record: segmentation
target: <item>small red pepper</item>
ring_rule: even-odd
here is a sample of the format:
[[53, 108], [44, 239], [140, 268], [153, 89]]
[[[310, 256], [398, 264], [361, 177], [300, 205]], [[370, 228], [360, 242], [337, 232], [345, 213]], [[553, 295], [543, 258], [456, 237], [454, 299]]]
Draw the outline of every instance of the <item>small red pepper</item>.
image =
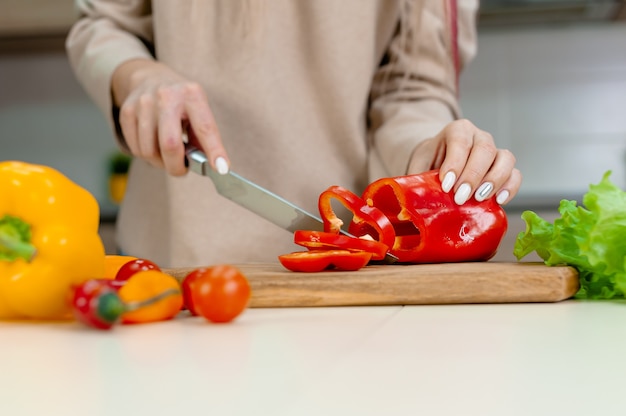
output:
[[[433, 170], [422, 174], [380, 179], [368, 185], [363, 194], [363, 199], [369, 207], [378, 207], [393, 225], [395, 232], [395, 240], [390, 246], [390, 252], [398, 257], [398, 262], [415, 263], [427, 263], [477, 261], [485, 261], [493, 257], [508, 227], [506, 212], [493, 198], [481, 202], [471, 199], [462, 205], [457, 205], [453, 199], [453, 194], [442, 192], [438, 171]], [[362, 235], [358, 228], [351, 223], [350, 232], [357, 236]]]
[[381, 210], [377, 207], [366, 204], [364, 200], [350, 191], [340, 186], [331, 186], [321, 194], [318, 201], [319, 211], [324, 223], [324, 231], [327, 232], [338, 234], [343, 224], [342, 220], [336, 215], [331, 205], [332, 199], [338, 199], [346, 208], [352, 212], [353, 216], [348, 232], [359, 237], [363, 237], [367, 236], [388, 246], [392, 247], [395, 240], [395, 231], [393, 225]]
[[70, 304], [75, 318], [86, 325], [99, 329], [110, 329], [120, 318], [125, 309], [123, 303], [117, 294], [118, 286], [112, 280], [106, 279], [90, 279], [75, 287], [73, 292], [71, 292]]

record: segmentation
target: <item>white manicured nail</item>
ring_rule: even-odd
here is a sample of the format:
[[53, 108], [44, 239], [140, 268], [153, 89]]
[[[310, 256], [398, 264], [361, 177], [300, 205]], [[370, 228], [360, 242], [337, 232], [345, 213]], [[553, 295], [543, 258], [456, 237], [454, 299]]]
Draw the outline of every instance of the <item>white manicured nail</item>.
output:
[[227, 162], [224, 157], [219, 156], [215, 161], [215, 166], [218, 173], [222, 175], [227, 174], [229, 171], [229, 167]]
[[471, 188], [469, 184], [465, 183], [463, 183], [457, 190], [454, 197], [454, 200], [457, 205], [463, 205], [469, 198], [471, 192]]
[[509, 192], [506, 190], [504, 190], [498, 194], [496, 198], [496, 202], [501, 205], [509, 198]]
[[475, 199], [480, 202], [485, 200], [489, 194], [490, 194], [493, 189], [493, 184], [489, 182], [486, 182], [481, 185], [478, 189], [475, 194]]
[[450, 171], [451, 172], [447, 172], [442, 183], [442, 190], [446, 193], [448, 193], [452, 188], [456, 180], [456, 176], [455, 176], [454, 172]]

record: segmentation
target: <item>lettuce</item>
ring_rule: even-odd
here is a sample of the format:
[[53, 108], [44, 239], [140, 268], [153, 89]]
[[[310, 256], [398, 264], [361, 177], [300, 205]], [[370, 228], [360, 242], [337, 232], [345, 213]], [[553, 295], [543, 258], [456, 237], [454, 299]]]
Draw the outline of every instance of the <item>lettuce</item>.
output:
[[521, 217], [526, 223], [526, 229], [517, 236], [514, 249], [514, 256], [519, 260], [534, 251], [543, 259], [546, 265], [570, 265], [579, 271], [580, 289], [576, 295], [577, 298], [600, 299], [624, 298], [626, 294], [626, 193], [609, 180], [611, 170], [604, 174], [600, 184], [590, 185], [589, 190], [583, 197], [583, 206], [578, 206], [576, 201], [562, 200], [559, 206], [560, 217], [555, 220], [553, 224], [541, 218], [534, 211], [524, 211]]

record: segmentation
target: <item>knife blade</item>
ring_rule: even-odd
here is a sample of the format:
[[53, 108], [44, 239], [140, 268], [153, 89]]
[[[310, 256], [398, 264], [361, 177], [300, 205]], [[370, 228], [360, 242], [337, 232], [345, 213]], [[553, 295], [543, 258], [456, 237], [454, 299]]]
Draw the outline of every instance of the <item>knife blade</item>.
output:
[[[301, 208], [287, 200], [245, 178], [231, 170], [226, 174], [221, 174], [213, 170], [204, 152], [186, 143], [186, 163], [189, 169], [193, 172], [211, 179], [219, 194], [286, 230], [292, 232], [299, 230], [324, 231], [324, 225], [321, 218]], [[384, 263], [393, 263], [397, 261], [397, 257], [387, 252]], [[351, 237], [355, 237], [344, 230], [340, 230], [341, 234]]]
[[[219, 194], [290, 232], [298, 230], [306, 230], [323, 231], [323, 222], [321, 218], [312, 214], [274, 193], [254, 183], [231, 170], [226, 174], [222, 175], [213, 170], [204, 152], [191, 146], [186, 146], [186, 157], [189, 169], [196, 173], [210, 178], [214, 184]], [[351, 234], [342, 231], [346, 236]]]

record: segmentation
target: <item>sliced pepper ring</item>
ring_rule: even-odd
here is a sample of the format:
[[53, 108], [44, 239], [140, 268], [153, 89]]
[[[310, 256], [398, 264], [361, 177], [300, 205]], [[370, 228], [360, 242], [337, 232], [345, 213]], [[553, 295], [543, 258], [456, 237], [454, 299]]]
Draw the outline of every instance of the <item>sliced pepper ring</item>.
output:
[[368, 205], [363, 199], [350, 191], [340, 186], [332, 186], [320, 194], [318, 202], [319, 211], [324, 223], [324, 232], [339, 234], [343, 223], [335, 213], [332, 207], [332, 199], [336, 199], [354, 215], [351, 223], [349, 232], [359, 237], [367, 235], [389, 247], [393, 246], [395, 239], [395, 231], [392, 223], [382, 211], [376, 207]]
[[372, 260], [383, 260], [389, 249], [387, 245], [378, 241], [327, 232], [304, 230], [297, 230], [294, 234], [294, 243], [312, 250], [329, 249], [342, 249], [352, 251], [364, 251], [372, 254]]
[[289, 253], [278, 256], [280, 263], [287, 269], [296, 272], [320, 272], [329, 269], [334, 269], [344, 271], [355, 271], [367, 266], [373, 254], [362, 251], [336, 250], [313, 250], [311, 251], [302, 251]]

